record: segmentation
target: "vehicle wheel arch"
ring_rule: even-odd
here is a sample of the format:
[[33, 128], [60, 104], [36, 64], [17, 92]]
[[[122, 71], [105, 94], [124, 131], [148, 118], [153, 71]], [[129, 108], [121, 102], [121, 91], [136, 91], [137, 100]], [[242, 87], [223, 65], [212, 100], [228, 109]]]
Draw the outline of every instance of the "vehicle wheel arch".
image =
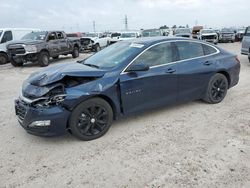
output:
[[221, 71], [216, 72], [222, 74], [227, 78], [228, 82], [228, 87], [230, 87], [231, 82], [231, 78], [229, 73], [228, 72], [224, 70], [219, 70]]
[[[93, 98], [100, 98], [104, 100], [111, 106], [113, 113], [113, 118], [114, 120], [117, 119], [117, 109], [115, 104], [113, 100], [109, 97], [105, 95], [101, 94], [99, 95], [95, 95], [82, 99], [79, 100], [70, 110], [71, 112], [79, 105], [84, 102]], [[71, 118], [69, 118], [67, 123], [67, 127], [66, 128], [70, 127], [69, 126], [69, 119]]]
[[49, 55], [50, 56], [49, 50], [45, 49], [41, 49], [39, 52], [39, 53], [43, 52], [47, 52]]

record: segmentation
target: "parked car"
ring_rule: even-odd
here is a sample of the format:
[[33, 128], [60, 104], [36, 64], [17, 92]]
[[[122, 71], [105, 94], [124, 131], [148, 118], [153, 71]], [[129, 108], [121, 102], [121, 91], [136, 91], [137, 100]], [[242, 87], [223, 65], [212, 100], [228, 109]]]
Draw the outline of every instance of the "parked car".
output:
[[218, 36], [215, 30], [211, 29], [202, 29], [198, 34], [198, 38], [199, 40], [203, 40], [207, 42], [210, 42], [216, 44], [218, 43]]
[[157, 29], [145, 29], [147, 30], [143, 30], [141, 36], [144, 37], [151, 37], [162, 36], [165, 34], [161, 31], [163, 30]]
[[239, 80], [240, 64], [236, 56], [220, 48], [206, 42], [183, 38], [157, 37], [143, 38], [126, 41], [116, 43], [100, 51], [87, 59], [73, 63], [58, 64], [31, 75], [23, 84], [20, 97], [15, 102], [16, 114], [19, 122], [28, 133], [44, 136], [48, 136], [64, 134], [68, 129], [74, 135], [80, 139], [85, 140], [91, 140], [103, 136], [109, 129], [113, 120], [120, 117], [157, 107], [191, 100], [202, 99], [207, 102], [213, 104], [221, 102], [227, 94], [227, 90], [237, 84]]
[[119, 40], [120, 41], [134, 39], [140, 37], [140, 36], [139, 32], [133, 31], [125, 31], [127, 32], [122, 32], [120, 37]]
[[244, 36], [242, 42], [241, 54], [246, 55], [248, 55], [249, 63], [250, 61], [250, 26], [246, 28]]
[[219, 38], [219, 42], [230, 42], [234, 43], [235, 41], [235, 34], [233, 30], [233, 29], [228, 28], [224, 28], [222, 29], [221, 29]]
[[39, 29], [27, 28], [4, 28], [0, 29], [0, 65], [9, 62], [9, 57], [8, 59], [7, 51], [6, 47], [9, 42], [15, 40], [20, 40], [24, 35], [33, 31], [39, 31]]
[[109, 45], [110, 43], [110, 37], [108, 37], [105, 33], [95, 32], [93, 33], [85, 33], [84, 37], [81, 38], [81, 44], [83, 49], [81, 50], [89, 50], [98, 52], [99, 51], [103, 48]]
[[192, 37], [196, 39], [198, 38], [198, 33], [201, 32], [199, 31], [203, 29], [203, 26], [194, 26], [192, 30]]
[[174, 32], [174, 36], [179, 37], [193, 38], [192, 37], [191, 30], [188, 28], [177, 28]]
[[239, 28], [241, 29], [237, 29], [236, 32], [235, 37], [235, 41], [242, 41], [244, 34], [246, 29], [244, 28]]
[[7, 52], [9, 55], [12, 66], [21, 66], [25, 63], [29, 61], [34, 62], [38, 61], [41, 66], [48, 66], [50, 57], [57, 59], [61, 55], [65, 55], [72, 54], [72, 57], [75, 58], [79, 56], [80, 43], [80, 39], [76, 38], [67, 38], [66, 34], [62, 31], [41, 31], [37, 32], [32, 32], [27, 34], [19, 41], [13, 41], [7, 45]]
[[118, 42], [121, 35], [121, 32], [113, 32], [112, 34], [111, 32], [110, 39], [110, 44], [112, 44]]

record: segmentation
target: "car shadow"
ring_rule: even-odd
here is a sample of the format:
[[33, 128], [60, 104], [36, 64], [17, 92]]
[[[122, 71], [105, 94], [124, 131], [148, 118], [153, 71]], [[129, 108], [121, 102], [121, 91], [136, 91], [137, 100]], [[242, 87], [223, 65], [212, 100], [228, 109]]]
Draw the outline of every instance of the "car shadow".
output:
[[[114, 121], [111, 127], [108, 132], [110, 133], [108, 134], [112, 134], [112, 128], [117, 129], [119, 129], [121, 125], [122, 126], [129, 124], [134, 121], [140, 121], [140, 120], [149, 116], [154, 116], [168, 113], [168, 112], [184, 108], [188, 108], [194, 105], [201, 104], [205, 104], [206, 106], [206, 103], [200, 100], [195, 100], [197, 101], [193, 101], [185, 103], [180, 103], [166, 106], [158, 107], [140, 112], [133, 115], [130, 115], [122, 117], [117, 120]], [[85, 142], [87, 143], [92, 142], [95, 140], [89, 141], [82, 141], [73, 136], [71, 133], [67, 132], [65, 135], [53, 137], [42, 137], [31, 135], [30, 134], [32, 140], [36, 139], [39, 143], [48, 144], [65, 144], [75, 142]], [[100, 141], [101, 138], [100, 138], [95, 141]], [[108, 135], [104, 135], [104, 137], [106, 136]]]

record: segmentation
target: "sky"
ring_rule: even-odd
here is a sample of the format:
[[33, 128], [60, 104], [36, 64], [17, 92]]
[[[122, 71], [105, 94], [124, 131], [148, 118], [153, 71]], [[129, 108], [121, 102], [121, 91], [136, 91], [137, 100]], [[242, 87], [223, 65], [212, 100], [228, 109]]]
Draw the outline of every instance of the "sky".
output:
[[44, 30], [64, 30], [67, 32], [73, 32], [80, 31], [85, 32], [94, 30], [93, 22], [95, 22], [95, 31], [117, 31], [125, 29], [124, 19], [126, 14], [128, 19], [128, 29], [133, 30], [156, 28], [165, 25], [172, 27], [174, 25], [180, 26], [181, 25], [186, 26], [187, 24], [191, 27], [196, 24], [208, 27], [217, 28], [234, 26], [238, 27], [250, 25], [250, 0], [105, 0], [49, 0], [0, 0], [0, 28], [9, 27], [36, 28]]

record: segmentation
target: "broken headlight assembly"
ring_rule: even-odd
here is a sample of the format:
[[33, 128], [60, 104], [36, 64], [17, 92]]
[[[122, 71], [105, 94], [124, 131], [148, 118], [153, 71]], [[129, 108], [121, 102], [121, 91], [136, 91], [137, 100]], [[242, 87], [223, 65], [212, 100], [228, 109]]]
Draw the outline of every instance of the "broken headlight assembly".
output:
[[52, 97], [44, 97], [40, 98], [33, 102], [33, 106], [38, 107], [49, 107], [58, 105], [62, 102], [63, 102], [66, 96], [65, 94], [59, 94], [61, 95], [57, 95]]
[[32, 105], [36, 107], [49, 107], [53, 106], [58, 105], [64, 101], [66, 97], [66, 94], [63, 87], [57, 87], [53, 89], [49, 92], [43, 97], [37, 99], [32, 102]]

